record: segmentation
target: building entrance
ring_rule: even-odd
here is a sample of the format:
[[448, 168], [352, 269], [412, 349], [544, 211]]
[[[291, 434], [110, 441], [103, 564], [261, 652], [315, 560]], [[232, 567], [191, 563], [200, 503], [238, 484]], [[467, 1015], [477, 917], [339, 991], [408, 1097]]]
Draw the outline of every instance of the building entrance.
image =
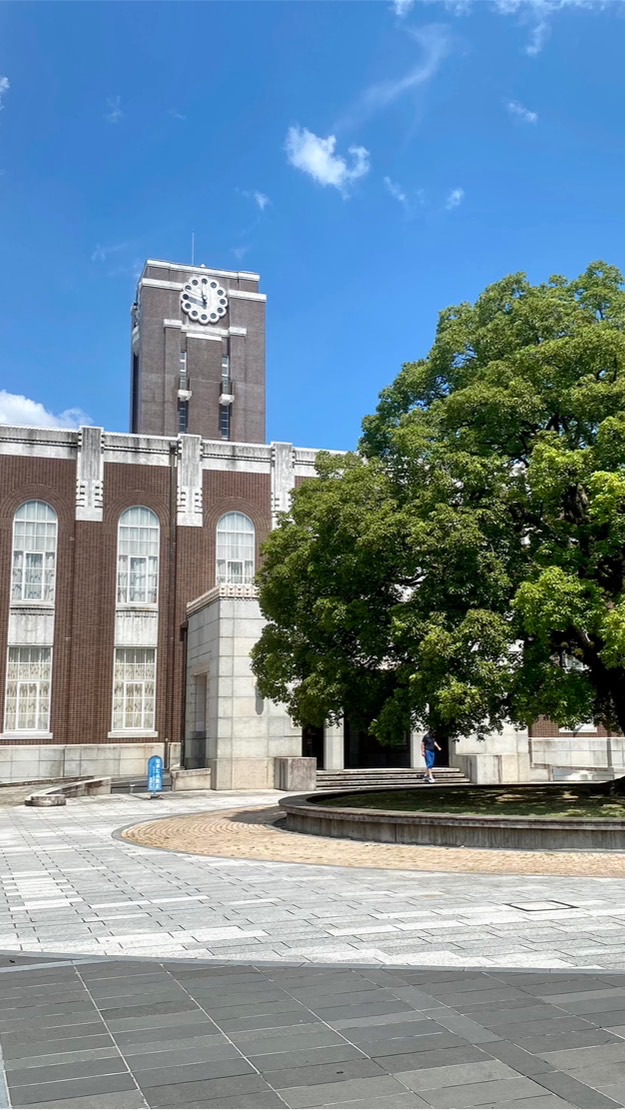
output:
[[376, 737], [362, 730], [354, 728], [346, 718], [344, 725], [344, 768], [357, 768], [410, 767], [410, 739], [408, 734], [402, 739], [401, 743], [393, 747], [383, 746]]

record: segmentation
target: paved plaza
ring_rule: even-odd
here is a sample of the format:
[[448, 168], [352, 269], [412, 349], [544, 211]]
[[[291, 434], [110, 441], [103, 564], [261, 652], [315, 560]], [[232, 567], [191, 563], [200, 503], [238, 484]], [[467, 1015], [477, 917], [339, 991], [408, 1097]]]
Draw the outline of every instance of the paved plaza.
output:
[[309, 1107], [358, 1108], [563, 1107], [622, 1108], [625, 1098], [625, 973], [448, 971], [291, 967], [284, 965], [208, 965], [195, 961], [43, 961], [10, 964], [0, 961], [0, 1036], [6, 1072], [6, 1091], [14, 1108], [222, 1108]]
[[[0, 808], [0, 1037], [10, 1100], [0, 1081], [0, 1106], [99, 1107], [466, 1107], [471, 1106], [598, 1107], [625, 1106], [625, 917], [625, 880], [589, 875], [444, 871], [444, 852], [407, 868], [359, 865], [352, 851], [369, 846], [334, 841], [335, 866], [254, 858], [254, 843], [264, 830], [309, 846], [315, 839], [282, 832], [269, 822], [277, 794], [238, 795], [166, 795], [157, 801], [127, 795], [71, 800], [66, 807], [37, 810], [20, 806]], [[122, 834], [158, 816], [182, 821], [187, 815], [220, 850], [214, 857], [145, 847]], [[494, 853], [472, 853], [475, 868], [492, 866]], [[567, 871], [573, 857], [553, 854], [554, 867]], [[213, 826], [201, 815], [213, 812]]]

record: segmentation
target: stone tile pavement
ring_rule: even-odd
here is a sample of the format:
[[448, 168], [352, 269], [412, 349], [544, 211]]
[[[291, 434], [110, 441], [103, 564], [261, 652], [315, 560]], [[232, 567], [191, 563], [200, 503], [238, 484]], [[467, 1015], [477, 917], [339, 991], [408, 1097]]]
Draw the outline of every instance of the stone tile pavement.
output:
[[609, 972], [396, 969], [205, 963], [201, 961], [82, 959], [6, 956], [0, 960], [0, 1038], [10, 1102], [14, 1108], [191, 1108], [200, 1107], [273, 1108], [460, 1108], [469, 1107], [605, 1108], [625, 1106], [625, 973]]
[[484, 875], [299, 865], [179, 854], [144, 848], [112, 836], [117, 829], [160, 815], [275, 804], [276, 793], [261, 795], [166, 796], [157, 802], [129, 796], [72, 800], [66, 807], [46, 810], [19, 808], [0, 810], [0, 951], [51, 955], [144, 956], [315, 964], [411, 965], [416, 967], [625, 968], [625, 880], [582, 877]]

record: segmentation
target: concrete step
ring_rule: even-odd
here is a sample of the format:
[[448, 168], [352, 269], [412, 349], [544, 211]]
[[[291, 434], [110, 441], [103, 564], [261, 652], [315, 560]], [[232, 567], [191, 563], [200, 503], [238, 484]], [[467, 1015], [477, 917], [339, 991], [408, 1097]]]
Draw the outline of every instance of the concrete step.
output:
[[[424, 774], [422, 770], [411, 768], [357, 768], [343, 770], [327, 771], [321, 770], [317, 772], [316, 785], [317, 790], [344, 790], [364, 788], [376, 788], [409, 787], [423, 784]], [[441, 785], [464, 784], [470, 782], [458, 768], [435, 768], [433, 773], [436, 782]]]

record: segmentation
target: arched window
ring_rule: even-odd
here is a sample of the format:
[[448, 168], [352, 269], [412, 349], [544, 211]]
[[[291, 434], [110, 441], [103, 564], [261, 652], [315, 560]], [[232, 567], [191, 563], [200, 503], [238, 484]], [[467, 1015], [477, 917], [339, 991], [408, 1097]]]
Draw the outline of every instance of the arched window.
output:
[[25, 503], [16, 511], [14, 519], [12, 576], [12, 601], [54, 604], [55, 590], [57, 535], [57, 515], [53, 508], [44, 502], [33, 500]]
[[246, 584], [253, 582], [255, 571], [255, 530], [252, 521], [244, 514], [237, 512], [231, 512], [224, 515], [219, 521], [217, 527], [217, 557], [216, 576], [217, 584]]
[[118, 538], [118, 557], [117, 598], [118, 604], [143, 605], [156, 605], [158, 589], [159, 551], [160, 527], [158, 517], [148, 508], [137, 506], [128, 509], [120, 516]]

